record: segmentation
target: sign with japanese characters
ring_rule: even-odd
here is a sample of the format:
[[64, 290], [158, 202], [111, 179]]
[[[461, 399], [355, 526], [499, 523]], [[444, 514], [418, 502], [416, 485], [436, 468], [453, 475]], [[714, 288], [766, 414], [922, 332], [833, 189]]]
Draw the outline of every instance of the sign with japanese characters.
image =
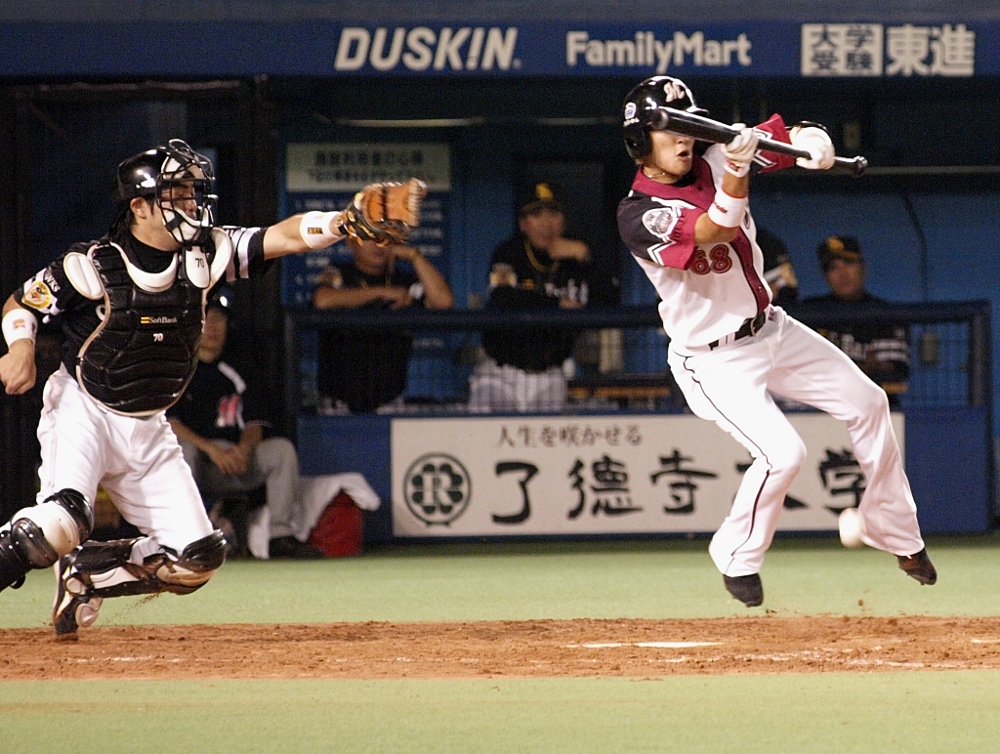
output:
[[[712, 424], [689, 415], [670, 416], [583, 416], [393, 420], [391, 432], [393, 534], [397, 537], [438, 537], [715, 532], [727, 514], [741, 481], [752, 460], [746, 450]], [[840, 511], [858, 504], [867, 481], [854, 456], [845, 426], [825, 414], [795, 413], [788, 417], [808, 448], [808, 459], [785, 499], [779, 529], [801, 531], [835, 530]], [[902, 447], [904, 443], [904, 415], [893, 414], [893, 426]]]
[[[448, 204], [451, 188], [450, 146], [444, 143], [289, 143], [286, 148], [286, 163], [284, 189], [285, 215], [313, 211], [338, 211], [346, 207], [358, 190], [371, 183], [388, 181], [403, 182], [417, 176], [428, 185], [428, 193], [421, 205], [421, 222], [407, 240], [446, 273], [449, 268], [447, 241]], [[308, 254], [287, 256], [283, 260], [283, 302], [287, 307], [309, 308], [318, 277], [332, 259], [345, 258], [350, 254], [342, 242], [331, 247]]]
[[825, 76], [870, 77], [883, 76], [924, 77], [928, 76], [969, 77], [975, 73], [976, 32], [963, 24], [929, 25], [860, 23], [832, 24], [803, 24], [801, 31], [801, 75], [806, 76]]

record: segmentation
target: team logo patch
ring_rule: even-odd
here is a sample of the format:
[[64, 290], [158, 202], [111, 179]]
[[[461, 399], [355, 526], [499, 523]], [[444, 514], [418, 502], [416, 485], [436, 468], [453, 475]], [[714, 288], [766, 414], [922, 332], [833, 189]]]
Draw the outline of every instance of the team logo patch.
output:
[[492, 266], [489, 278], [489, 284], [491, 288], [506, 286], [516, 287], [518, 281], [516, 273], [511, 265], [504, 263], [499, 263]]
[[681, 216], [680, 208], [671, 206], [653, 209], [644, 213], [642, 217], [643, 226], [653, 235], [669, 244], [675, 243], [671, 236]]
[[636, 104], [633, 102], [628, 102], [625, 107], [624, 116], [626, 120], [631, 119], [635, 117], [636, 113]]
[[459, 461], [450, 455], [433, 453], [422, 456], [412, 463], [404, 476], [404, 496], [407, 507], [414, 515], [428, 526], [439, 525], [447, 526], [462, 515], [469, 504], [471, 492], [471, 481], [469, 473]]
[[170, 316], [150, 316], [144, 315], [140, 317], [140, 325], [175, 324], [178, 322], [178, 318]]
[[35, 309], [42, 310], [50, 306], [53, 300], [53, 295], [48, 285], [43, 280], [35, 280], [30, 285], [22, 297], [22, 302], [26, 305]]
[[233, 427], [238, 426], [238, 421], [241, 414], [241, 397], [238, 395], [230, 395], [220, 398], [218, 406], [218, 414], [215, 423], [215, 427]]

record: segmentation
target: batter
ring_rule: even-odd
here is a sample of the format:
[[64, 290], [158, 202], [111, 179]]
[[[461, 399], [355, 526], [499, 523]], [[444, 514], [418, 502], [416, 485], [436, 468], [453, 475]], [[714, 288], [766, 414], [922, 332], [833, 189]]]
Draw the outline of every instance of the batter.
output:
[[[660, 296], [659, 312], [670, 340], [668, 362], [692, 412], [715, 423], [747, 449], [754, 461], [744, 476], [727, 518], [713, 537], [709, 550], [729, 592], [750, 608], [763, 603], [763, 588], [759, 573], [774, 534], [786, 492], [805, 461], [806, 448], [770, 393], [823, 410], [847, 425], [856, 458], [868, 481], [858, 512], [863, 543], [896, 555], [900, 568], [922, 584], [935, 584], [936, 574], [921, 537], [914, 502], [891, 421], [887, 396], [841, 350], [773, 304], [763, 273], [763, 257], [748, 203], [751, 170], [776, 170], [797, 164], [808, 169], [827, 169], [833, 165], [834, 150], [827, 131], [813, 123], [787, 128], [778, 114], [753, 129], [737, 123], [742, 132], [727, 145], [712, 145], [699, 157], [692, 138], [656, 129], [653, 113], [662, 106], [702, 114], [685, 82], [666, 75], [643, 80], [624, 101], [623, 126], [626, 148], [638, 167], [632, 188], [617, 210], [620, 236]], [[760, 135], [807, 150], [811, 157], [797, 159], [757, 150]]]

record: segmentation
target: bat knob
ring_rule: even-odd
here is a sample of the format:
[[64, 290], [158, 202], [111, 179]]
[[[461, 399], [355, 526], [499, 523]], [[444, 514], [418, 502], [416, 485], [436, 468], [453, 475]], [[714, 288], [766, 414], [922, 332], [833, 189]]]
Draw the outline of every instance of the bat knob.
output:
[[868, 161], [865, 157], [858, 155], [853, 158], [841, 157], [835, 157], [834, 166], [856, 178], [862, 176], [866, 171], [868, 167]]
[[650, 113], [649, 118], [650, 125], [653, 130], [666, 130], [670, 120], [669, 114], [665, 111], [661, 109], [657, 109]]

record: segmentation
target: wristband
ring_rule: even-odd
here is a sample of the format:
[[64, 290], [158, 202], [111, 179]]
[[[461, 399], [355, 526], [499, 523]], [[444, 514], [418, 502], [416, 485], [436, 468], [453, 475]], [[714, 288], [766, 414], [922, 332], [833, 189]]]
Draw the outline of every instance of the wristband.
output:
[[731, 196], [720, 187], [716, 192], [714, 200], [708, 211], [709, 219], [718, 226], [726, 228], [738, 228], [748, 207], [748, 196], [738, 197]]
[[32, 313], [22, 308], [15, 308], [8, 312], [2, 319], [2, 332], [8, 347], [18, 340], [27, 339], [34, 343], [37, 329], [37, 319]]
[[319, 249], [328, 247], [341, 238], [341, 234], [331, 231], [331, 227], [339, 227], [342, 217], [342, 212], [328, 212], [310, 211], [303, 215], [300, 225], [300, 235], [307, 246], [311, 249]]

